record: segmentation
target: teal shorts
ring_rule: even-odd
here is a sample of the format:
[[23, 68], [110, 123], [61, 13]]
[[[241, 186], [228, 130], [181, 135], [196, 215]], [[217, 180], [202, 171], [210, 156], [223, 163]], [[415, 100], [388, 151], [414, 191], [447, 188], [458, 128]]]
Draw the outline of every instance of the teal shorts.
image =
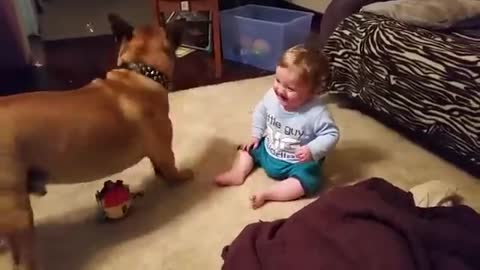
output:
[[272, 157], [266, 150], [263, 139], [262, 138], [257, 148], [252, 150], [249, 152], [254, 161], [255, 165], [263, 168], [268, 176], [276, 180], [284, 180], [288, 178], [293, 177], [299, 180], [304, 190], [306, 195], [311, 195], [315, 193], [320, 189], [321, 171], [321, 164], [324, 161], [318, 162], [314, 161], [294, 163], [289, 163]]

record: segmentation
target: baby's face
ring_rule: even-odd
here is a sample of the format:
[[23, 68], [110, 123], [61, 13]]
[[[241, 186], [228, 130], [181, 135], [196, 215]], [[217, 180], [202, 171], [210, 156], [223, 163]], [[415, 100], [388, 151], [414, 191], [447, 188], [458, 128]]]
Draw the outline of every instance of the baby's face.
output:
[[276, 70], [275, 79], [273, 86], [276, 95], [281, 105], [288, 111], [293, 111], [297, 109], [303, 105], [313, 97], [313, 92], [308, 82], [304, 81], [299, 78], [297, 70], [294, 68], [286, 68], [277, 66]]

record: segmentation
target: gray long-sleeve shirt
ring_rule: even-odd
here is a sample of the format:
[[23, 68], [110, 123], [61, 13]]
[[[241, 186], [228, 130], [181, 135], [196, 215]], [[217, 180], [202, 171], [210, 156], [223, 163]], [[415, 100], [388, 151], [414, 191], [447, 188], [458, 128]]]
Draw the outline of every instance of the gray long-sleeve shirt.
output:
[[257, 138], [261, 138], [265, 136], [265, 147], [267, 151], [272, 157], [292, 163], [300, 162], [295, 155], [296, 150], [301, 146], [308, 145], [314, 159], [317, 161], [323, 158], [336, 144], [339, 138], [339, 130], [325, 105], [322, 104], [319, 97], [316, 97], [294, 112], [290, 112], [283, 109], [276, 96], [272, 88], [270, 89], [256, 107], [253, 115], [252, 136]]

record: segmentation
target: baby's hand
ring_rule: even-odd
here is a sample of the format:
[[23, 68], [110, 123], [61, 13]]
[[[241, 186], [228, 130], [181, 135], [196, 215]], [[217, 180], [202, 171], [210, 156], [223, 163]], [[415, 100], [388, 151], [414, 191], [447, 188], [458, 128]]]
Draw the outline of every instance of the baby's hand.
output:
[[249, 152], [249, 151], [257, 148], [259, 143], [260, 139], [252, 137], [252, 138], [249, 143], [241, 145], [240, 148], [241, 150]]
[[295, 154], [297, 158], [298, 158], [300, 162], [304, 162], [313, 160], [313, 158], [310, 150], [308, 146], [305, 145], [299, 148], [298, 149]]

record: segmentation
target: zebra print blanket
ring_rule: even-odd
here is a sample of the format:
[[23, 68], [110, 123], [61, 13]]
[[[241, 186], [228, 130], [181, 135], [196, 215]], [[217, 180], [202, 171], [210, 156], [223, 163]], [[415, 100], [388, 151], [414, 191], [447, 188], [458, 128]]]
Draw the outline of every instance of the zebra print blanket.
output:
[[388, 18], [368, 13], [357, 13], [345, 19], [328, 40], [324, 50], [331, 63], [331, 77], [328, 85], [331, 93], [345, 95], [370, 109], [416, 135], [422, 137], [442, 153], [447, 153], [480, 173], [480, 38], [471, 37], [457, 33], [443, 33], [410, 26]]

